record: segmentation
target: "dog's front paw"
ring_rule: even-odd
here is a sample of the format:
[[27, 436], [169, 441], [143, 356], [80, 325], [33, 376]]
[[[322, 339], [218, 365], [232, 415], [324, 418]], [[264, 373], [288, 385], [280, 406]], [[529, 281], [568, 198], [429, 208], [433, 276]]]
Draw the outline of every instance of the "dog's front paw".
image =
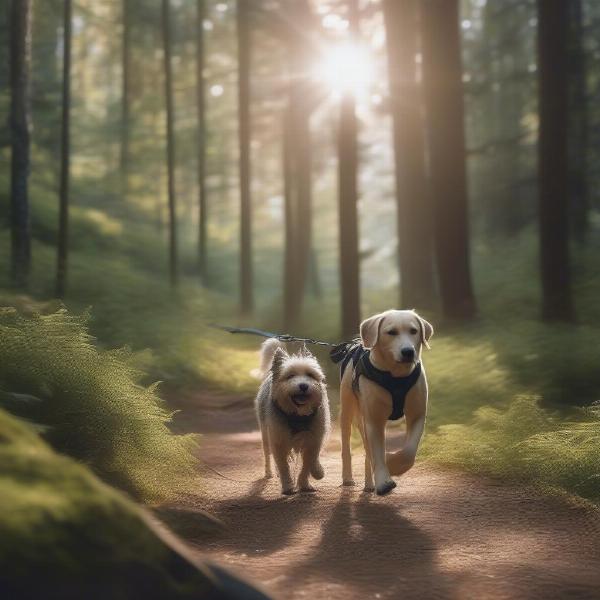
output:
[[352, 479], [344, 479], [342, 485], [345, 487], [352, 487], [356, 485], [355, 481]]
[[281, 493], [288, 496], [293, 495], [296, 493], [296, 489], [293, 487], [285, 487], [287, 488], [282, 488], [282, 489]]
[[367, 493], [372, 493], [374, 490], [375, 492], [375, 486], [372, 484], [365, 484], [363, 491]]
[[395, 481], [390, 479], [385, 481], [381, 484], [377, 486], [376, 491], [377, 495], [382, 496], [387, 494], [393, 490], [397, 485]]
[[316, 463], [313, 467], [311, 471], [311, 475], [317, 480], [319, 480], [323, 479], [324, 475], [325, 475], [324, 470], [321, 464], [320, 463]]

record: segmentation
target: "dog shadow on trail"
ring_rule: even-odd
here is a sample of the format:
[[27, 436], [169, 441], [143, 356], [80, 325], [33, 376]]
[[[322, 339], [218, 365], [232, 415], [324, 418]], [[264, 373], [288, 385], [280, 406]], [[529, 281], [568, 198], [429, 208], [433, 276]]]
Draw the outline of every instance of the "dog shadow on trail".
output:
[[320, 542], [309, 557], [294, 570], [309, 579], [314, 572], [325, 573], [331, 581], [368, 588], [370, 593], [378, 592], [380, 598], [414, 597], [416, 591], [420, 597], [454, 598], [449, 579], [437, 568], [437, 548], [432, 538], [400, 513], [394, 496], [383, 499], [364, 494], [357, 498], [355, 493], [343, 490], [338, 502], [333, 509], [329, 519], [322, 525]]
[[315, 494], [296, 494], [292, 496], [265, 496], [264, 492], [272, 486], [279, 486], [278, 478], [268, 479], [262, 478], [253, 482], [244, 496], [230, 499], [219, 503], [212, 513], [226, 525], [226, 532], [218, 535], [218, 540], [214, 540], [219, 547], [228, 547], [238, 552], [251, 554], [258, 553], [265, 555], [275, 552], [290, 545], [290, 539], [297, 531], [305, 519], [309, 519], [318, 500]]

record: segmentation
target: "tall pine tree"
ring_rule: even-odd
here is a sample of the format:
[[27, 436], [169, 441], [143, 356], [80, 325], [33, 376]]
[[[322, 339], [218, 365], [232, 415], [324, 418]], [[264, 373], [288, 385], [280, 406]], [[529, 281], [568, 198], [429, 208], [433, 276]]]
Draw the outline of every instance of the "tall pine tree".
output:
[[[340, 268], [342, 335], [348, 338], [356, 334], [360, 321], [360, 284], [359, 239], [357, 206], [358, 198], [358, 129], [355, 98], [352, 90], [346, 90], [340, 101], [340, 112], [338, 130], [338, 189], [340, 248], [339, 262]], [[359, 13], [358, 0], [348, 0], [348, 10], [350, 26], [351, 42], [357, 45], [359, 34]]]
[[19, 288], [26, 288], [29, 276], [31, 252], [28, 183], [30, 164], [30, 131], [31, 127], [30, 104], [31, 38], [31, 0], [12, 0], [10, 7], [10, 77], [11, 99], [9, 120], [11, 148], [11, 208], [10, 213], [12, 249], [11, 258], [11, 273], [13, 284]]
[[69, 233], [69, 206], [70, 184], [70, 123], [71, 101], [71, 54], [72, 32], [72, 0], [64, 0], [63, 50], [62, 115], [61, 146], [61, 162], [59, 204], [59, 220], [57, 258], [57, 275], [56, 290], [58, 298], [64, 298], [67, 287], [67, 272]]
[[240, 304], [242, 312], [247, 313], [253, 310], [252, 238], [252, 219], [250, 160], [250, 55], [251, 48], [250, 37], [250, 4], [248, 0], [238, 0], [237, 5], [238, 66], [238, 105], [239, 127], [240, 183]]
[[547, 320], [570, 320], [573, 315], [570, 266], [569, 261], [567, 118], [568, 96], [567, 40], [568, 14], [567, 3], [562, 0], [538, 0], [538, 61], [539, 83], [539, 206], [540, 262], [543, 297], [542, 302], [542, 317]]
[[417, 11], [418, 5], [417, 0], [406, 0], [399, 2], [392, 0], [384, 0], [384, 15], [387, 45], [395, 162], [398, 233], [398, 254], [401, 285], [401, 305], [405, 307], [432, 307], [435, 303], [433, 263], [433, 236], [431, 198], [425, 168], [425, 132], [423, 118], [423, 103], [422, 90], [417, 78], [417, 38], [418, 30]]
[[444, 316], [450, 319], [467, 319], [475, 316], [476, 306], [471, 281], [469, 247], [469, 227], [467, 205], [466, 163], [462, 71], [458, 0], [421, 0], [421, 21], [424, 89], [433, 203], [435, 251], [441, 303]]
[[174, 288], [178, 283], [178, 253], [176, 199], [175, 168], [175, 144], [172, 63], [171, 23], [170, 12], [170, 0], [162, 0], [162, 23], [164, 70], [166, 130], [167, 174], [168, 207], [169, 219], [169, 275], [171, 284]]

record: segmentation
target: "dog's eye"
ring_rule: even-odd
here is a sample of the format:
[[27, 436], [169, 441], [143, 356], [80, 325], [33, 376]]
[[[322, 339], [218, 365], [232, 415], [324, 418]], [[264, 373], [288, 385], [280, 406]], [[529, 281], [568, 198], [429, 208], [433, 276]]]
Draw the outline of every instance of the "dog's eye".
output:
[[394, 336], [398, 335], [398, 331], [395, 329], [390, 329], [392, 330], [388, 330], [387, 333], [389, 335]]
[[411, 335], [416, 335], [418, 332], [417, 328], [413, 327], [411, 327], [410, 330], [409, 329]]

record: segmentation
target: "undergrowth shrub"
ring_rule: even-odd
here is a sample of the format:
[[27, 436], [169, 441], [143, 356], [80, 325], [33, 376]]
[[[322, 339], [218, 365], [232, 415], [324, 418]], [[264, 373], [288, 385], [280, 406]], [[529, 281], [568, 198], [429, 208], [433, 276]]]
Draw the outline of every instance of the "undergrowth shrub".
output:
[[165, 496], [193, 473], [193, 438], [173, 435], [167, 427], [170, 416], [165, 410], [154, 386], [146, 387], [139, 385], [141, 375], [133, 365], [131, 353], [127, 350], [102, 351], [96, 348], [87, 330], [87, 315], [73, 316], [63, 309], [48, 315], [21, 316], [12, 308], [0, 309], [0, 390], [34, 396], [40, 401], [16, 402], [10, 408], [31, 420], [48, 426], [45, 436], [55, 448], [87, 463], [104, 478], [123, 487], [135, 495], [147, 499]]
[[443, 425], [433, 432], [429, 432], [424, 438], [423, 455], [443, 464], [467, 469], [508, 479], [518, 478], [550, 487], [563, 489], [596, 502], [600, 501], [600, 407], [572, 410], [568, 417], [563, 412], [551, 411], [539, 405], [539, 398], [532, 396], [516, 396], [506, 409], [499, 409], [488, 406], [480, 407], [469, 422]]

